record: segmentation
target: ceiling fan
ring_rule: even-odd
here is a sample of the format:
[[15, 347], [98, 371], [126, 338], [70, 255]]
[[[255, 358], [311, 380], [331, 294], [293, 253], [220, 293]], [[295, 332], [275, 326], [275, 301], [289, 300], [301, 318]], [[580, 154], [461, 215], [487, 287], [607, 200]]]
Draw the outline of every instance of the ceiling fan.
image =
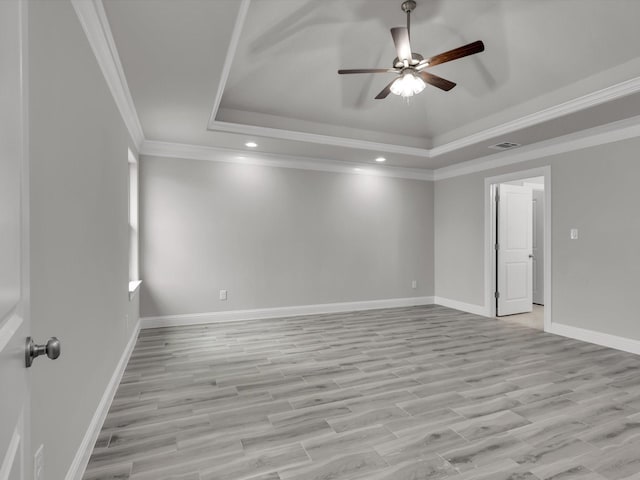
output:
[[484, 45], [482, 41], [477, 41], [426, 59], [421, 55], [412, 51], [410, 44], [410, 21], [411, 13], [416, 7], [416, 1], [408, 0], [402, 3], [401, 8], [407, 15], [407, 27], [391, 27], [391, 33], [397, 52], [392, 68], [364, 69], [345, 69], [338, 70], [338, 74], [387, 73], [393, 73], [400, 76], [392, 80], [374, 99], [384, 99], [391, 93], [405, 97], [409, 97], [419, 93], [429, 84], [446, 91], [451, 90], [457, 84], [430, 73], [424, 69], [484, 51]]

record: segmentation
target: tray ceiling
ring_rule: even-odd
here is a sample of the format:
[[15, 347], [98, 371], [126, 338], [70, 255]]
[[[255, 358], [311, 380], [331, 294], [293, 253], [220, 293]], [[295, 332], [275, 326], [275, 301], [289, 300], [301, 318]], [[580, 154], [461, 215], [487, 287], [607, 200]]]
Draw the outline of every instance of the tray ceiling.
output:
[[420, 0], [412, 18], [412, 50], [428, 56], [477, 40], [484, 40], [486, 52], [432, 68], [433, 73], [459, 83], [449, 93], [430, 87], [409, 101], [393, 95], [382, 101], [373, 98], [393, 74], [337, 76], [337, 68], [389, 67], [395, 56], [389, 28], [405, 23], [399, 0], [254, 0], [250, 2], [234, 0], [103, 0], [104, 7], [135, 107], [147, 140], [216, 147], [243, 149], [248, 137], [257, 140], [261, 152], [369, 163], [381, 152], [392, 166], [433, 169], [496, 153], [486, 147], [504, 140], [525, 145], [640, 114], [640, 57], [639, 2], [632, 0]]

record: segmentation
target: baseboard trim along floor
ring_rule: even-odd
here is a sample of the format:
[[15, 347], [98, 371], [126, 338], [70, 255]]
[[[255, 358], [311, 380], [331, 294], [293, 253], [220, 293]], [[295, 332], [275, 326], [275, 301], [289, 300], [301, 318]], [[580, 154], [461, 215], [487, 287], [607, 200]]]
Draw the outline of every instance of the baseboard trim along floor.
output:
[[[429, 305], [438, 305], [481, 316], [488, 317], [487, 307], [438, 296], [424, 296], [403, 298], [307, 305], [254, 309], [161, 316], [144, 317], [140, 318], [140, 329], [225, 322], [276, 318], [319, 314], [340, 313], [389, 308]], [[554, 322], [548, 332], [566, 337], [591, 343], [635, 354], [640, 354], [640, 341]]]
[[136, 325], [108, 384], [80, 445], [72, 463], [65, 477], [65, 480], [81, 480], [88, 463], [96, 441], [106, 418], [110, 407], [137, 341], [138, 336], [140, 332], [140, 320]]
[[469, 313], [481, 316], [489, 316], [487, 309], [484, 305], [471, 304], [438, 296], [434, 296], [434, 304], [439, 305]]
[[424, 296], [420, 297], [396, 298], [389, 299], [347, 302], [267, 308], [257, 309], [237, 310], [191, 314], [145, 317], [141, 318], [141, 329], [171, 326], [192, 325], [223, 322], [250, 320], [330, 313], [338, 313], [377, 309], [427, 305], [434, 304], [434, 296]]
[[640, 355], [640, 341], [636, 340], [586, 329], [553, 322], [551, 326], [550, 333], [607, 347], [623, 351]]

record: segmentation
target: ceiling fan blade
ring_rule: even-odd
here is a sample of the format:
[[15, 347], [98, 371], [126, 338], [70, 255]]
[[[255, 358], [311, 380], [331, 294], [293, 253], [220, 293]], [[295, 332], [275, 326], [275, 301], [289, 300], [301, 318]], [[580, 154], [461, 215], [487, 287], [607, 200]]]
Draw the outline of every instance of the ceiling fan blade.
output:
[[456, 86], [456, 83], [450, 81], [440, 77], [432, 74], [428, 72], [422, 71], [424, 72], [419, 72], [420, 77], [427, 83], [431, 85], [441, 89], [445, 91], [449, 91]]
[[392, 37], [396, 48], [398, 60], [402, 61], [406, 60], [411, 61], [412, 57], [412, 52], [410, 44], [409, 33], [408, 29], [405, 27], [395, 27], [391, 29]]
[[379, 69], [344, 69], [338, 70], [338, 74], [353, 74], [374, 73], [397, 73], [397, 69], [387, 69], [381, 68]]
[[485, 48], [482, 41], [477, 41], [452, 50], [451, 50], [421, 61], [416, 68], [420, 70], [424, 68], [433, 66], [482, 52]]
[[376, 99], [384, 99], [388, 96], [391, 91], [391, 87], [396, 80], [399, 80], [396, 78], [388, 84], [385, 87], [375, 98]]

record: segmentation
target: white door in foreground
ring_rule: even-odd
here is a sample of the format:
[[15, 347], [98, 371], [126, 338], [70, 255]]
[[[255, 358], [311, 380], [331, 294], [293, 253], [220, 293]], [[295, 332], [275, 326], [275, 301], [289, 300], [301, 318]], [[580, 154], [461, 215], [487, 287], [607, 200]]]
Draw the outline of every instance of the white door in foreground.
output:
[[24, 24], [22, 15], [26, 10], [25, 0], [1, 0], [0, 5], [0, 30], [2, 37], [0, 44], [0, 388], [0, 480], [30, 480], [32, 476], [29, 459], [31, 454], [27, 437], [29, 417], [29, 392], [25, 362], [25, 340], [29, 332], [28, 299], [25, 289], [28, 284], [26, 262], [28, 251], [28, 245], [22, 231], [24, 208], [20, 199], [24, 188], [23, 178], [28, 175], [24, 151], [21, 52], [21, 29]]
[[530, 187], [501, 184], [498, 188], [499, 201], [497, 203], [497, 237], [498, 241], [497, 256], [497, 284], [498, 288], [497, 311], [498, 316], [532, 312], [532, 245], [532, 191]]

